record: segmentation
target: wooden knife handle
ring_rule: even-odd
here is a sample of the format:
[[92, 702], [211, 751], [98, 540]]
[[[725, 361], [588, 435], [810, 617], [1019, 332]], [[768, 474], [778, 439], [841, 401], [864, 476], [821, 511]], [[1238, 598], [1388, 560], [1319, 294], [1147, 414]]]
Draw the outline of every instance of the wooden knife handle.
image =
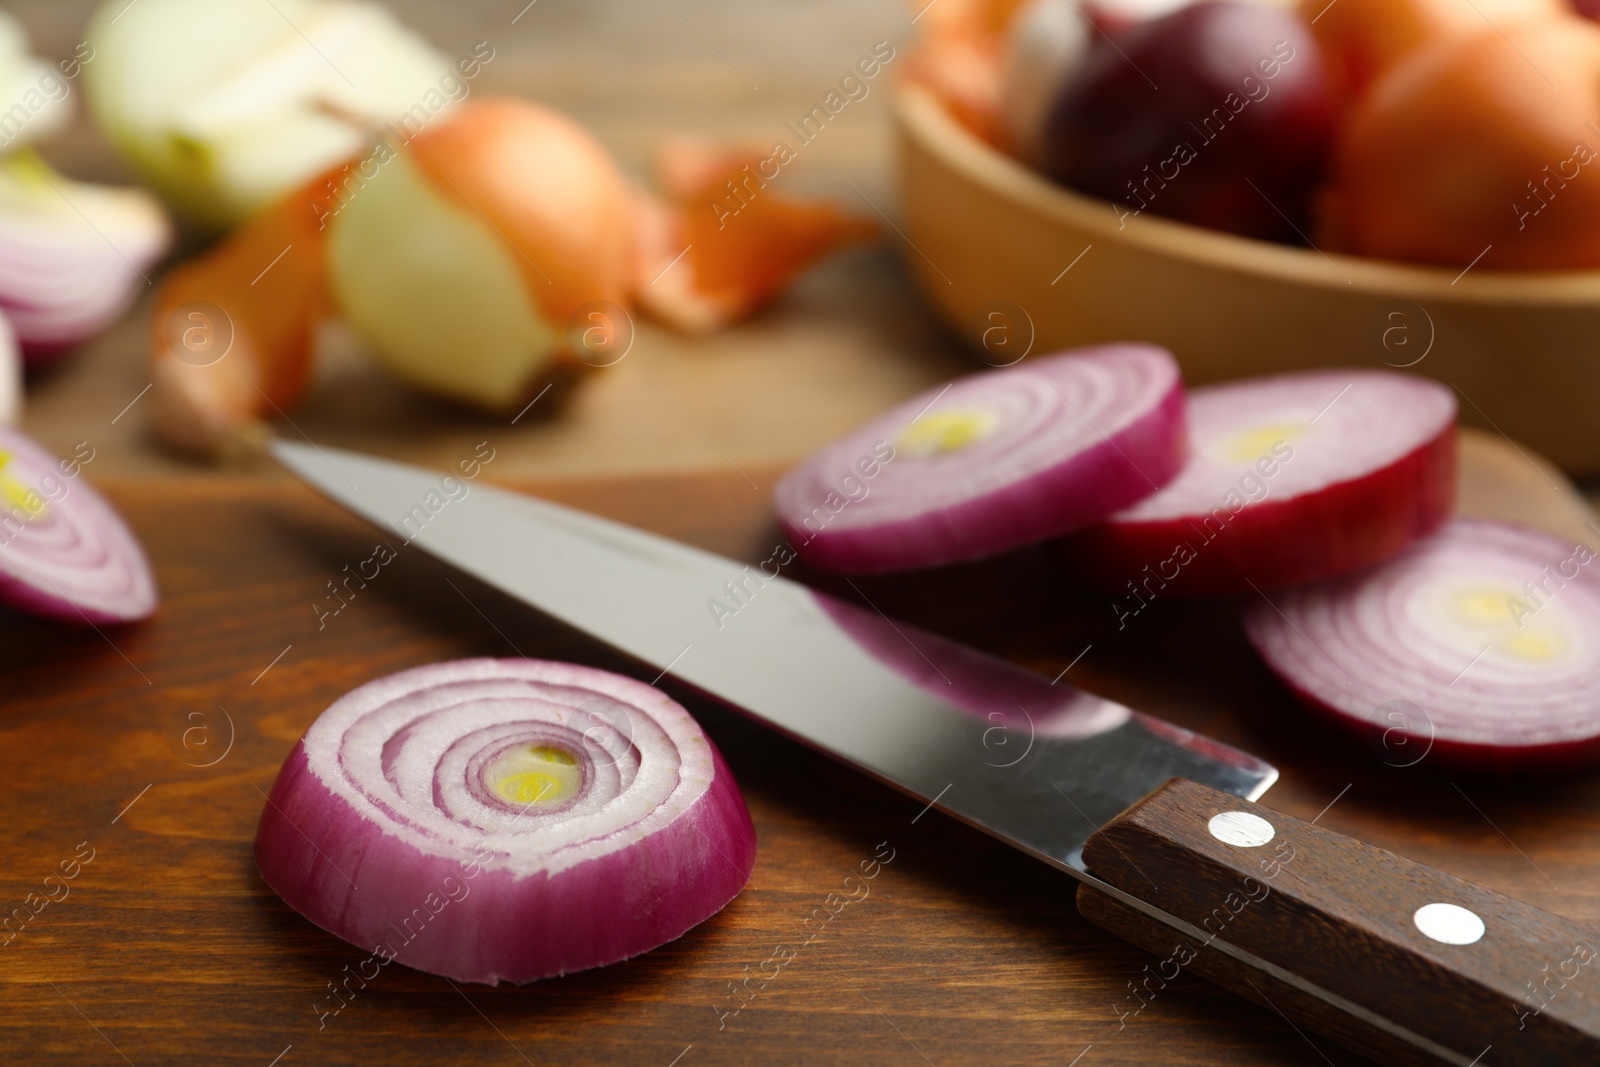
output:
[[1196, 972], [1294, 1022], [1383, 1063], [1501, 1067], [1517, 1064], [1600, 1064], [1600, 938], [1593, 930], [1412, 861], [1191, 781], [1175, 779], [1109, 823], [1089, 840], [1083, 853], [1089, 871], [1107, 884], [1188, 924], [1183, 933], [1087, 883], [1078, 890], [1078, 908], [1087, 919], [1159, 956], [1131, 979], [1117, 1011], [1126, 1026], [1182, 971]]

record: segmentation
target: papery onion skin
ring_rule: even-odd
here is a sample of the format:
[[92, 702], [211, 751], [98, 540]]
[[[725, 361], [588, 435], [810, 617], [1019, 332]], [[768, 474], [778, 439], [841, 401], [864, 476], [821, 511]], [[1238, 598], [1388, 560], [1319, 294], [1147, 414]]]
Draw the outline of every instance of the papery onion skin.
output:
[[[204, 254], [174, 267], [159, 283], [149, 329], [155, 435], [178, 451], [209, 458], [256, 453], [267, 435], [264, 419], [293, 409], [309, 383], [317, 324], [327, 310], [324, 219], [334, 210], [339, 167], [292, 192], [246, 222]], [[206, 343], [192, 350], [181, 350], [193, 326]]]
[[563, 327], [574, 311], [588, 301], [623, 301], [631, 250], [632, 202], [628, 185], [609, 153], [588, 131], [560, 112], [516, 97], [489, 97], [463, 105], [448, 121], [427, 128], [404, 148], [438, 192], [489, 223], [516, 252], [515, 264], [524, 274], [529, 295], [548, 321]]
[[[320, 927], [368, 951], [386, 945], [406, 965], [461, 981], [521, 983], [615, 962], [674, 940], [722, 908], [742, 889], [755, 862], [755, 833], [736, 783], [717, 749], [679, 705], [648, 685], [599, 670], [549, 661], [479, 659], [427, 666], [377, 680], [353, 691], [328, 709], [325, 718], [359, 702], [379, 700], [378, 710], [431, 687], [528, 682], [533, 694], [544, 679], [557, 688], [588, 691], [682, 732], [683, 772], [698, 767], [709, 782], [666, 826], [640, 835], [639, 824], [672, 808], [665, 803], [634, 823], [567, 848], [615, 847], [553, 872], [516, 873], [503, 853], [475, 860], [473, 850], [433, 839], [427, 852], [362, 812], [320, 777], [312, 751], [320, 742], [315, 725], [295, 748], [276, 780], [258, 830], [254, 853], [265, 880], [289, 905]], [[420, 907], [427, 922], [404, 923]]]
[[[1430, 672], [1395, 635], [1363, 635], [1347, 611], [1341, 630], [1368, 638], [1367, 658], [1354, 658], [1305, 617], [1306, 608], [1321, 613], [1340, 603], [1348, 605], [1360, 590], [1390, 588], [1410, 569], [1464, 541], [1525, 559], [1527, 579], [1539, 580], [1541, 567], [1570, 557], [1576, 545], [1536, 529], [1492, 520], [1455, 518], [1436, 534], [1381, 567], [1278, 594], [1274, 604], [1254, 605], [1244, 619], [1251, 644], [1287, 689], [1318, 718], [1365, 742], [1381, 760], [1393, 766], [1416, 766], [1488, 776], [1570, 772], [1600, 764], [1600, 672], [1589, 672], [1594, 681], [1588, 691], [1560, 691], [1546, 684], [1495, 687], [1469, 648], [1459, 656], [1463, 670], [1452, 679], [1455, 664]], [[1591, 629], [1600, 636], [1600, 560], [1590, 559], [1550, 601], [1592, 613]], [[1527, 719], [1535, 701], [1545, 701], [1563, 720], [1549, 714]], [[1384, 711], [1391, 701], [1407, 701], [1413, 706], [1393, 717]], [[1348, 682], [1323, 674], [1335, 666]], [[1385, 619], [1399, 626], [1404, 620], [1386, 612]]]
[[630, 292], [641, 309], [687, 336], [703, 335], [747, 317], [778, 296], [805, 268], [844, 245], [877, 237], [877, 226], [866, 220], [850, 216], [829, 202], [797, 199], [766, 188], [749, 202], [728, 192], [780, 161], [769, 149], [723, 146], [697, 138], [680, 136], [667, 139], [657, 152], [656, 169], [665, 200], [641, 192], [635, 194], [634, 255]]
[[[931, 389], [824, 449], [784, 477], [775, 491], [775, 509], [791, 540], [806, 562], [821, 569], [845, 572], [882, 572], [968, 561], [1048, 539], [1095, 522], [1157, 490], [1179, 471], [1186, 451], [1185, 399], [1181, 375], [1169, 352], [1152, 345], [1114, 344], [1074, 350], [960, 378], [946, 395]], [[871, 502], [871, 496], [842, 508], [844, 519], [814, 531], [804, 524], [842, 476], [880, 438], [891, 441], [931, 405], [934, 412], [962, 407], [967, 390], [976, 387], [974, 399], [1000, 394], [1008, 382], [1045, 383], [1039, 391], [1051, 404], [1061, 400], [1058, 417], [1082, 428], [1079, 440], [1066, 442], [1054, 458], [981, 490], [894, 520], [865, 523], [849, 510]], [[1086, 418], [1059, 388], [1081, 372], [1119, 374], [1131, 369], [1145, 386], [1114, 423], [1106, 412]], [[897, 457], [884, 468], [898, 481], [907, 465], [920, 461]], [[932, 466], [909, 476], [938, 483], [947, 475]]]
[[[146, 618], [154, 613], [159, 599], [153, 572], [142, 547], [116, 511], [87, 482], [79, 468], [69, 477], [53, 455], [13, 429], [0, 428], [0, 452], [7, 460], [0, 468], [0, 601], [28, 613], [79, 625], [119, 624]], [[21, 496], [29, 491], [44, 503], [41, 511], [24, 521], [27, 510]], [[39, 492], [46, 477], [63, 489], [55, 501]], [[79, 558], [65, 557], [63, 548], [88, 554]]]
[[[1141, 522], [1114, 515], [1107, 521], [1074, 533], [1059, 545], [1060, 555], [1073, 573], [1088, 584], [1114, 591], [1126, 591], [1126, 582], [1141, 583], [1182, 545], [1190, 546], [1195, 556], [1159, 584], [1159, 596], [1254, 595], [1254, 590], [1297, 585], [1346, 573], [1381, 562], [1437, 529], [1448, 517], [1456, 500], [1457, 444], [1453, 403], [1435, 434], [1389, 464], [1319, 489], [1245, 505], [1218, 532], [1204, 526], [1207, 510]], [[1337, 383], [1337, 372], [1312, 372]], [[1240, 382], [1211, 388], [1227, 389]]]

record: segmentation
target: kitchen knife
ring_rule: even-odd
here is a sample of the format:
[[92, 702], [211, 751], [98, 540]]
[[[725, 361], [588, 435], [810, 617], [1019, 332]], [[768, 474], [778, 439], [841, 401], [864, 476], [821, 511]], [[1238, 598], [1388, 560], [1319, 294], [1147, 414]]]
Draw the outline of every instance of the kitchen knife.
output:
[[1565, 919], [1254, 803], [1278, 777], [1275, 769], [1251, 755], [780, 577], [784, 553], [752, 566], [526, 495], [350, 452], [281, 442], [271, 445], [277, 458], [315, 488], [386, 531], [579, 630], [1076, 877], [1082, 915], [1161, 957], [1131, 982], [1123, 1013], [1135, 1013], [1167, 982], [1188, 969], [1384, 1063], [1494, 1065], [1600, 1062], [1600, 966], [1593, 931]]

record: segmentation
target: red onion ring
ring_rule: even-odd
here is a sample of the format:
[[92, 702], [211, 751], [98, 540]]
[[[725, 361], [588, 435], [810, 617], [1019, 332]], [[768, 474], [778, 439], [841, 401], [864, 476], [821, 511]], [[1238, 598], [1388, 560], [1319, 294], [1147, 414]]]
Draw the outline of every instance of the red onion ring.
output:
[[114, 509], [82, 478], [77, 465], [56, 458], [17, 431], [0, 427], [0, 601], [27, 612], [79, 624], [120, 623], [148, 617], [158, 604], [154, 576], [142, 548]]
[[755, 860], [755, 833], [737, 785], [720, 755], [686, 710], [650, 685], [595, 669], [550, 661], [470, 659], [415, 668], [367, 683], [342, 697], [320, 715], [283, 766], [262, 815], [254, 851], [263, 877], [288, 905], [333, 935], [418, 969], [473, 983], [523, 982], [614, 962], [670, 942], [724, 907], [746, 883]]
[[1240, 381], [1194, 390], [1189, 395], [1190, 459], [1171, 482], [1103, 523], [1072, 535], [1062, 546], [1064, 559], [1083, 580], [1102, 588], [1124, 591], [1131, 582], [1139, 596], [1234, 594], [1313, 581], [1376, 564], [1436, 529], [1448, 516], [1455, 500], [1455, 398], [1448, 388], [1430, 380], [1391, 372], [1347, 369], [1306, 372]]
[[835, 571], [883, 571], [924, 567], [977, 558], [1057, 536], [1100, 519], [1154, 491], [1177, 473], [1185, 448], [1183, 387], [1178, 367], [1168, 351], [1151, 345], [1120, 344], [1081, 349], [967, 376], [914, 398], [822, 450], [784, 477], [775, 490], [775, 510], [797, 550], [812, 566]]
[[29, 366], [44, 364], [60, 353], [99, 332], [126, 311], [148, 280], [144, 272], [166, 252], [172, 237], [170, 225], [154, 198], [145, 191], [70, 181], [57, 173], [30, 151], [9, 156], [0, 167], [0, 305], [6, 309]]
[[1435, 535], [1374, 570], [1281, 593], [1272, 604], [1260, 602], [1245, 616], [1248, 635], [1271, 669], [1310, 706], [1343, 727], [1366, 735], [1380, 758], [1397, 766], [1423, 761], [1481, 771], [1516, 771], [1592, 763], [1600, 758], [1600, 565], [1591, 546], [1574, 544], [1539, 531], [1487, 520], [1456, 518]]

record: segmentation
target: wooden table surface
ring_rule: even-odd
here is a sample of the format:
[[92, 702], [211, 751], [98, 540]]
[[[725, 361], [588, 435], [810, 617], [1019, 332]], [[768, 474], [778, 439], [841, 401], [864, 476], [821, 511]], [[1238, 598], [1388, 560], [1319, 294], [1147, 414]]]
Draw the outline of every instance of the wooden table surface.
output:
[[[751, 322], [704, 340], [690, 341], [641, 319], [633, 349], [620, 363], [593, 377], [559, 411], [538, 407], [514, 431], [414, 395], [371, 368], [349, 334], [331, 323], [322, 339], [320, 369], [310, 397], [292, 416], [298, 429], [318, 441], [371, 449], [420, 463], [447, 464], [494, 428], [503, 477], [536, 479], [787, 464], [924, 387], [978, 365], [933, 323], [900, 263], [898, 246], [888, 242], [843, 251], [801, 280], [777, 305]], [[877, 40], [904, 45], [912, 28], [900, 0], [811, 0], [742, 4], [732, 0], [540, 0], [512, 23], [526, 2], [393, 3], [396, 13], [452, 56], [486, 40], [496, 53], [473, 85], [473, 94], [516, 93], [549, 103], [579, 118], [611, 149], [629, 175], [648, 182], [652, 151], [670, 133], [691, 133], [766, 146], [786, 134], [784, 123], [809, 110]], [[150, 381], [145, 366], [149, 295], [134, 314], [83, 349], [69, 365], [33, 384], [25, 428], [61, 451], [88, 439], [100, 449], [101, 477], [205, 478], [210, 473], [164, 455], [148, 440], [146, 398], [117, 418]], [[895, 212], [887, 101], [892, 63], [864, 100], [851, 105], [783, 171], [783, 192], [830, 198], [866, 217]], [[43, 55], [70, 55], [93, 5], [79, 0], [10, 4]], [[131, 178], [84, 116], [79, 98], [79, 123], [46, 152], [68, 175], [108, 180]], [[250, 475], [279, 477], [271, 468]]]
[[[756, 820], [760, 853], [750, 886], [724, 911], [674, 944], [617, 966], [520, 987], [465, 986], [391, 967], [334, 1016], [328, 987], [366, 955], [295, 916], [260, 880], [249, 851], [266, 790], [302, 730], [339, 694], [379, 673], [469, 654], [568, 658], [649, 677], [653, 675], [426, 557], [405, 552], [320, 631], [313, 605], [342, 565], [368, 556], [376, 533], [298, 485], [246, 480], [228, 484], [121, 482], [111, 494], [152, 551], [166, 599], [154, 622], [104, 634], [12, 618], [0, 623], [0, 666], [7, 692], [0, 728], [0, 860], [6, 909], [37, 911], [0, 955], [0, 1062], [231, 1064], [361, 1063], [712, 1064], [1068, 1064], [1101, 1065], [1355, 1063], [1324, 1039], [1312, 1046], [1279, 1018], [1184, 976], [1123, 1028], [1117, 1007], [1148, 959], [1076, 916], [1070, 879], [898, 794], [714, 705], [683, 696], [727, 756]], [[1055, 675], [1085, 651], [1069, 680], [1266, 756], [1285, 771], [1268, 802], [1331, 827], [1587, 923], [1600, 919], [1600, 782], [1592, 777], [1505, 785], [1436, 776], [1427, 762], [1395, 770], [1308, 722], [1247, 650], [1228, 605], [1160, 604], [1120, 634], [1103, 599], [1075, 588], [1041, 552], [1022, 552], [987, 564], [859, 583], [880, 608]], [[732, 472], [555, 482], [532, 488], [554, 498], [754, 562], [776, 540], [763, 497]], [[1510, 448], [1475, 438], [1473, 510], [1513, 509], [1569, 531], [1587, 515], [1578, 501], [1529, 488], [1539, 478]], [[800, 923], [883, 841], [895, 856], [870, 889], [807, 945]], [[798, 955], [735, 1016], [729, 986], [757, 973], [780, 945], [800, 946]], [[91, 852], [62, 899], [40, 906], [46, 874]]]
[[[97, 450], [87, 475], [107, 488], [153, 554], [166, 598], [159, 620], [109, 634], [0, 618], [0, 890], [8, 914], [76, 852], [94, 859], [0, 951], [0, 1062], [83, 1064], [772, 1064], [1342, 1064], [1353, 1058], [1189, 977], [1120, 1030], [1116, 1007], [1147, 958], [1078, 918], [1069, 880], [938, 814], [714, 706], [690, 702], [743, 783], [761, 841], [752, 885], [722, 913], [675, 944], [618, 966], [521, 988], [462, 987], [393, 967], [319, 1029], [328, 986], [366, 955], [299, 920], [260, 882], [249, 853], [262, 793], [305, 726], [338, 694], [382, 672], [457, 655], [559, 656], [640, 673], [588, 642], [415, 553], [404, 556], [320, 633], [312, 604], [341, 567], [368, 556], [373, 534], [270, 468], [216, 471], [173, 460], [150, 443], [141, 404], [148, 296], [128, 318], [31, 386], [25, 428], [62, 452], [85, 440]], [[698, 344], [645, 325], [633, 352], [559, 408], [511, 428], [443, 408], [396, 387], [363, 364], [357, 344], [331, 327], [316, 388], [294, 424], [312, 438], [442, 467], [487, 438], [499, 450], [492, 477], [754, 562], [772, 543], [765, 491], [789, 462], [896, 401], [974, 364], [931, 324], [889, 244], [837, 256], [760, 319]], [[1247, 652], [1224, 607], [1166, 605], [1119, 638], [1105, 604], [1072, 588], [1042, 556], [1025, 553], [986, 565], [862, 584], [880, 607], [1055, 675], [1090, 644], [1072, 679], [1261, 754], [1286, 769], [1268, 801], [1288, 811], [1335, 828], [1585, 922], [1600, 920], [1600, 786], [1592, 778], [1497, 786], [1384, 767], [1308, 724]], [[509, 2], [393, 5], [449, 53], [488, 39], [497, 52], [475, 91], [518, 91], [552, 102], [582, 118], [641, 177], [653, 142], [671, 130], [768, 141], [876, 40], [905, 41], [910, 18], [895, 0], [816, 0], [749, 5], [729, 0], [542, 0]], [[882, 87], [801, 156], [793, 188], [895, 212]], [[728, 986], [755, 972], [880, 841], [896, 851], [869, 898], [845, 910], [736, 1016]], [[1482, 441], [1467, 496], [1479, 510], [1535, 514], [1575, 536], [1583, 512], [1546, 494], [1511, 448]], [[91, 4], [37, 0], [10, 5], [47, 56], [70, 54]], [[98, 135], [81, 121], [48, 154], [75, 177], [126, 178]]]

